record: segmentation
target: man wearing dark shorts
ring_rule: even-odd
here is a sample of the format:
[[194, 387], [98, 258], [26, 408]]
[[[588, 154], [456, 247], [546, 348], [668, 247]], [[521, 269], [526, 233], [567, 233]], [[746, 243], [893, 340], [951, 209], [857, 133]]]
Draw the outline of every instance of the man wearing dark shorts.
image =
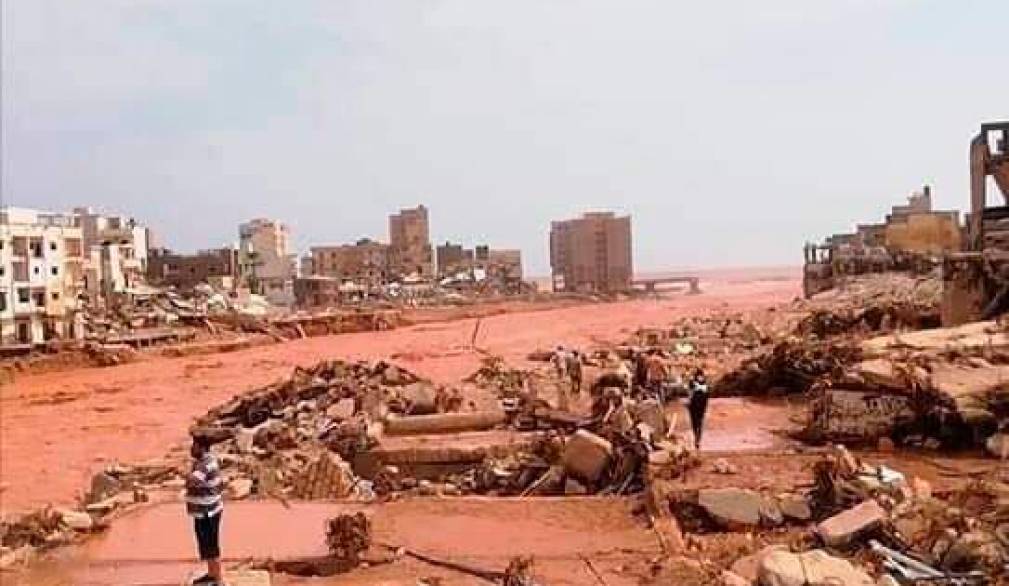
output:
[[207, 574], [195, 580], [193, 584], [213, 586], [224, 586], [223, 575], [220, 559], [219, 533], [223, 507], [223, 484], [218, 461], [210, 449], [211, 443], [208, 437], [194, 432], [191, 454], [194, 460], [192, 470], [186, 480], [186, 496], [187, 512], [194, 520], [194, 527], [200, 559], [206, 562], [208, 569]]
[[695, 442], [695, 448], [700, 450], [700, 447], [708, 401], [708, 387], [706, 378], [702, 369], [697, 369], [694, 374], [690, 383], [690, 393], [688, 401], [688, 411], [690, 416]]

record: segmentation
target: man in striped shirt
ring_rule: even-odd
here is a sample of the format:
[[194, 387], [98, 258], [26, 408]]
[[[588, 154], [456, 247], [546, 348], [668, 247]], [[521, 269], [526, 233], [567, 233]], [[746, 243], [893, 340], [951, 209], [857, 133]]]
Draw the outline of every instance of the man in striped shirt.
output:
[[223, 484], [218, 461], [211, 451], [212, 442], [208, 436], [194, 432], [191, 454], [194, 460], [192, 470], [186, 481], [186, 504], [188, 514], [193, 518], [200, 559], [207, 562], [208, 573], [196, 580], [192, 584], [211, 585], [224, 585], [220, 559], [219, 532], [223, 506]]

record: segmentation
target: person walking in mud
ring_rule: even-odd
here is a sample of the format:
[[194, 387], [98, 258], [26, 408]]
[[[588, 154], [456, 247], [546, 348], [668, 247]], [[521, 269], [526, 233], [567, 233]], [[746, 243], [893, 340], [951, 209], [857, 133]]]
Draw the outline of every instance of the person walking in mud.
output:
[[187, 512], [194, 520], [194, 528], [200, 560], [205, 561], [207, 565], [207, 574], [193, 581], [193, 585], [224, 586], [219, 541], [220, 524], [223, 511], [223, 482], [220, 472], [219, 462], [210, 449], [212, 443], [206, 435], [194, 431], [191, 452], [193, 460], [192, 469], [186, 480], [186, 500]]
[[708, 389], [706, 377], [702, 369], [698, 368], [691, 379], [689, 386], [688, 410], [695, 440], [695, 447], [699, 451], [703, 432], [704, 420], [706, 413], [708, 401]]
[[568, 376], [570, 380], [572, 394], [576, 396], [580, 395], [582, 384], [582, 374], [583, 376], [581, 356], [578, 350], [573, 350], [568, 355], [566, 368]]

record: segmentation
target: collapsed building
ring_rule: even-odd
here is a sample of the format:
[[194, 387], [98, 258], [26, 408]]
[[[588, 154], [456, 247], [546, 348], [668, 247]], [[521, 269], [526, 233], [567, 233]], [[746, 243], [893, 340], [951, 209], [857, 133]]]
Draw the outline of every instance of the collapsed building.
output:
[[819, 244], [807, 243], [804, 248], [803, 289], [807, 298], [819, 292], [833, 288], [844, 276], [891, 271], [904, 271], [921, 274], [937, 266], [943, 254], [960, 250], [963, 240], [963, 229], [960, 224], [958, 211], [933, 210], [931, 186], [925, 185], [920, 192], [912, 193], [906, 205], [894, 205], [881, 224], [859, 224], [854, 232], [832, 235]]

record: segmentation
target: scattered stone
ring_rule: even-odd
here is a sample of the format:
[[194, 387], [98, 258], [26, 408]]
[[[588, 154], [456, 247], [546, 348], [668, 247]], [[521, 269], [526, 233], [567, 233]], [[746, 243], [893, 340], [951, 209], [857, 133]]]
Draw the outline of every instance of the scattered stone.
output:
[[954, 542], [942, 559], [941, 568], [952, 571], [967, 571], [984, 568], [1001, 568], [1006, 558], [1006, 552], [994, 535], [981, 531], [973, 531], [962, 535]]
[[698, 494], [698, 503], [718, 525], [730, 529], [736, 528], [755, 527], [760, 523], [760, 513], [764, 500], [760, 494], [752, 490], [735, 488], [725, 488], [723, 489], [701, 489]]
[[854, 566], [846, 560], [831, 556], [821, 550], [815, 550], [799, 554], [783, 551], [771, 552], [761, 560], [758, 576], [760, 586], [873, 586], [874, 582], [868, 574]]
[[722, 586], [751, 586], [753, 581], [748, 580], [729, 570], [724, 570], [721, 575], [721, 582]]
[[228, 493], [230, 498], [236, 500], [242, 500], [246, 498], [251, 494], [253, 486], [253, 480], [248, 478], [234, 478], [228, 485]]
[[713, 472], [725, 475], [731, 475], [739, 473], [737, 467], [723, 458], [719, 458], [713, 462], [712, 467]]
[[761, 524], [768, 527], [777, 527], [784, 524], [784, 516], [775, 499], [764, 497], [759, 512]]
[[880, 576], [876, 583], [876, 586], [903, 586], [897, 580], [889, 575], [885, 574]]
[[1009, 455], [1009, 434], [997, 433], [987, 438], [985, 442], [985, 446], [988, 452], [992, 455], [999, 458], [1004, 459]]
[[94, 520], [87, 512], [71, 511], [59, 511], [61, 522], [68, 528], [77, 531], [83, 532], [90, 531], [94, 526]]
[[338, 401], [327, 409], [326, 412], [327, 417], [339, 421], [350, 419], [355, 414], [355, 402], [353, 398], [345, 398]]
[[235, 440], [235, 444], [239, 453], [244, 454], [248, 454], [253, 452], [254, 442], [258, 428], [240, 428], [236, 431]]
[[565, 444], [562, 460], [565, 471], [574, 478], [587, 484], [592, 485], [599, 481], [609, 465], [613, 455], [613, 446], [609, 441], [587, 430], [581, 429], [574, 433]]
[[775, 551], [788, 551], [787, 546], [779, 544], [769, 546], [751, 555], [739, 559], [734, 562], [730, 569], [736, 575], [746, 580], [746, 584], [752, 584], [757, 582], [760, 565], [764, 557]]
[[786, 494], [780, 496], [778, 500], [778, 504], [785, 519], [803, 522], [809, 521], [812, 517], [812, 512], [808, 500], [803, 496], [795, 494]]
[[87, 496], [87, 501], [92, 503], [105, 500], [122, 490], [122, 484], [117, 478], [105, 472], [99, 472], [92, 477], [91, 482], [90, 491]]
[[882, 437], [878, 440], [877, 447], [878, 451], [886, 453], [892, 453], [895, 449], [895, 445], [892, 439], [888, 437]]
[[886, 512], [875, 500], [869, 499], [854, 507], [827, 519], [818, 525], [816, 531], [827, 546], [832, 547], [840, 547], [850, 544], [858, 535], [876, 528], [886, 517]]

